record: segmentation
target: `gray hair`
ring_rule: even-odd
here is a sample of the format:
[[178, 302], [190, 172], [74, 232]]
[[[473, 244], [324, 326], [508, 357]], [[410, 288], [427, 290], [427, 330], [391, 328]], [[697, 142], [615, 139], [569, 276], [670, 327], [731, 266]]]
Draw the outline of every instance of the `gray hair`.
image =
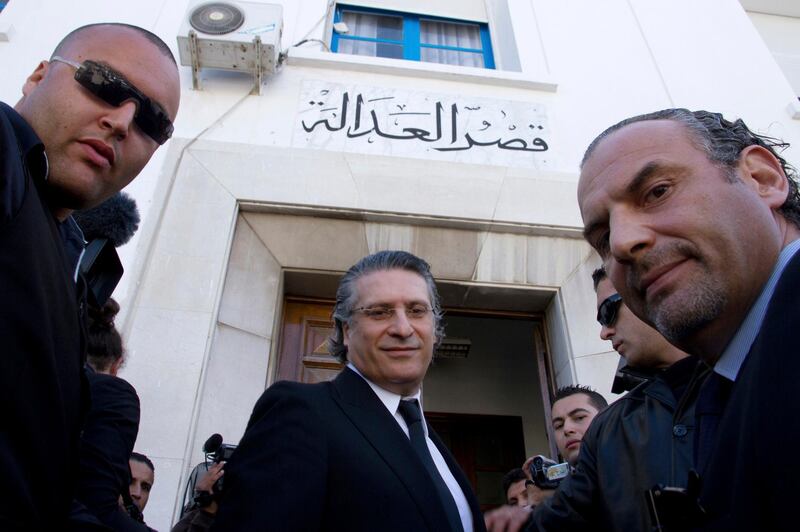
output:
[[687, 128], [696, 147], [705, 152], [710, 161], [716, 163], [724, 169], [731, 181], [737, 181], [735, 169], [742, 151], [749, 146], [756, 145], [767, 149], [779, 162], [788, 180], [789, 191], [786, 201], [777, 211], [795, 226], [800, 227], [800, 192], [798, 186], [796, 169], [777, 153], [790, 146], [786, 142], [770, 137], [753, 133], [741, 119], [731, 122], [723, 118], [721, 114], [707, 111], [691, 111], [680, 108], [672, 108], [628, 118], [608, 128], [595, 139], [588, 147], [581, 162], [581, 169], [601, 141], [612, 133], [628, 125], [638, 122], [654, 120], [670, 120], [681, 124]]
[[344, 323], [350, 324], [354, 308], [358, 298], [355, 288], [355, 284], [358, 279], [368, 274], [378, 271], [399, 269], [409, 271], [419, 275], [426, 281], [434, 321], [435, 341], [437, 346], [444, 336], [441, 320], [442, 312], [438, 292], [428, 263], [412, 254], [404, 251], [380, 251], [361, 259], [347, 271], [341, 279], [337, 290], [336, 301], [332, 314], [334, 322], [334, 330], [328, 341], [328, 349], [330, 354], [342, 362], [347, 362], [347, 347], [344, 343]]

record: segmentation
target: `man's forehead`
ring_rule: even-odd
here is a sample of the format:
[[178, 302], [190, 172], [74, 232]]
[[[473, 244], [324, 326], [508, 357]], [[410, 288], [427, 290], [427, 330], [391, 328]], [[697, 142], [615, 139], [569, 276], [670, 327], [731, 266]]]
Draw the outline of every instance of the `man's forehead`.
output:
[[358, 278], [355, 284], [358, 299], [364, 303], [368, 300], [397, 299], [412, 301], [417, 301], [423, 297], [425, 301], [429, 301], [426, 279], [418, 273], [400, 268], [384, 269], [369, 272]]
[[592, 411], [597, 410], [592, 406], [590, 397], [584, 393], [575, 393], [557, 400], [553, 405], [554, 417], [558, 414], [558, 417], [568, 415], [576, 409], [583, 409]]

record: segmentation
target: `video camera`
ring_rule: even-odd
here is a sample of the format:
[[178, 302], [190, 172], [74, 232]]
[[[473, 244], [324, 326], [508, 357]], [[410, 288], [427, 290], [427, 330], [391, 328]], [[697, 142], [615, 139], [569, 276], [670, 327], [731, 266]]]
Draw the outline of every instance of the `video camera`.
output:
[[196, 486], [208, 472], [211, 465], [228, 461], [238, 446], [223, 443], [223, 437], [216, 433], [207, 439], [203, 446], [203, 452], [205, 456], [205, 460], [194, 467], [188, 479], [184, 492], [184, 501], [181, 517], [187, 512], [198, 507], [204, 508], [219, 497], [223, 489], [223, 477], [219, 478], [214, 484], [211, 492], [203, 491], [196, 491]]
[[531, 477], [535, 485], [541, 489], [553, 489], [557, 488], [562, 480], [570, 474], [570, 467], [567, 462], [557, 463], [543, 455], [537, 455], [532, 460], [529, 467]]
[[206, 441], [203, 447], [203, 451], [207, 462], [219, 463], [228, 461], [237, 447], [236, 445], [228, 444], [223, 443], [223, 438], [220, 434], [216, 433], [209, 437]]

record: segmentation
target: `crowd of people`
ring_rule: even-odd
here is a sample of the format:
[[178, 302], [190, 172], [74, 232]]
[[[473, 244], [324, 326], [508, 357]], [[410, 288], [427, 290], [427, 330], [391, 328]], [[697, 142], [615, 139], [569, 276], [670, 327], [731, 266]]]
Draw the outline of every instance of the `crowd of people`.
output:
[[[790, 453], [800, 446], [800, 418], [794, 380], [800, 374], [791, 331], [800, 330], [800, 198], [795, 170], [779, 155], [783, 144], [712, 112], [669, 109], [626, 119], [601, 133], [585, 151], [577, 190], [585, 237], [604, 264], [593, 273], [600, 333], [635, 371], [639, 384], [610, 406], [599, 393], [581, 385], [562, 388], [553, 397], [551, 417], [561, 463], [534, 456], [506, 476], [503, 487], [508, 505], [483, 515], [472, 487], [449, 449], [425, 420], [421, 388], [435, 348], [444, 335], [441, 303], [428, 262], [405, 251], [381, 251], [360, 259], [341, 278], [337, 291], [329, 350], [345, 367], [333, 381], [316, 384], [277, 382], [256, 403], [241, 442], [228, 461], [205, 468], [192, 504], [173, 530], [277, 531], [334, 531], [793, 530], [792, 483], [799, 470]], [[152, 460], [134, 450], [140, 415], [137, 391], [117, 375], [125, 360], [122, 340], [113, 323], [120, 306], [110, 297], [115, 268], [105, 271], [95, 264], [113, 264], [114, 255], [103, 242], [87, 244], [76, 212], [97, 206], [126, 187], [172, 133], [180, 95], [177, 66], [168, 46], [150, 32], [134, 26], [110, 23], [85, 26], [69, 33], [24, 82], [21, 99], [13, 108], [0, 102], [0, 293], [7, 304], [0, 307], [2, 403], [0, 530], [149, 530], [142, 516], [156, 475]]]

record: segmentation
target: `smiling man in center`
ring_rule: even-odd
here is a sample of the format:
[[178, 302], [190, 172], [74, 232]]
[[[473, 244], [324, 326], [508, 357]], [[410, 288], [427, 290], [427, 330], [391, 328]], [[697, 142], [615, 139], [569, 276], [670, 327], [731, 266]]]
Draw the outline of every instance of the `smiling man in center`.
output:
[[432, 359], [434, 347], [442, 337], [440, 301], [428, 263], [404, 251], [382, 251], [361, 259], [340, 280], [333, 315], [335, 327], [329, 346], [331, 354], [348, 365], [334, 381], [315, 384], [280, 382], [270, 387], [257, 402], [240, 446], [226, 467], [225, 489], [216, 524], [218, 530], [270, 530], [293, 531], [337, 530], [364, 531], [462, 531], [485, 530], [479, 506], [467, 479], [444, 444], [427, 424], [421, 409], [421, 385]]

